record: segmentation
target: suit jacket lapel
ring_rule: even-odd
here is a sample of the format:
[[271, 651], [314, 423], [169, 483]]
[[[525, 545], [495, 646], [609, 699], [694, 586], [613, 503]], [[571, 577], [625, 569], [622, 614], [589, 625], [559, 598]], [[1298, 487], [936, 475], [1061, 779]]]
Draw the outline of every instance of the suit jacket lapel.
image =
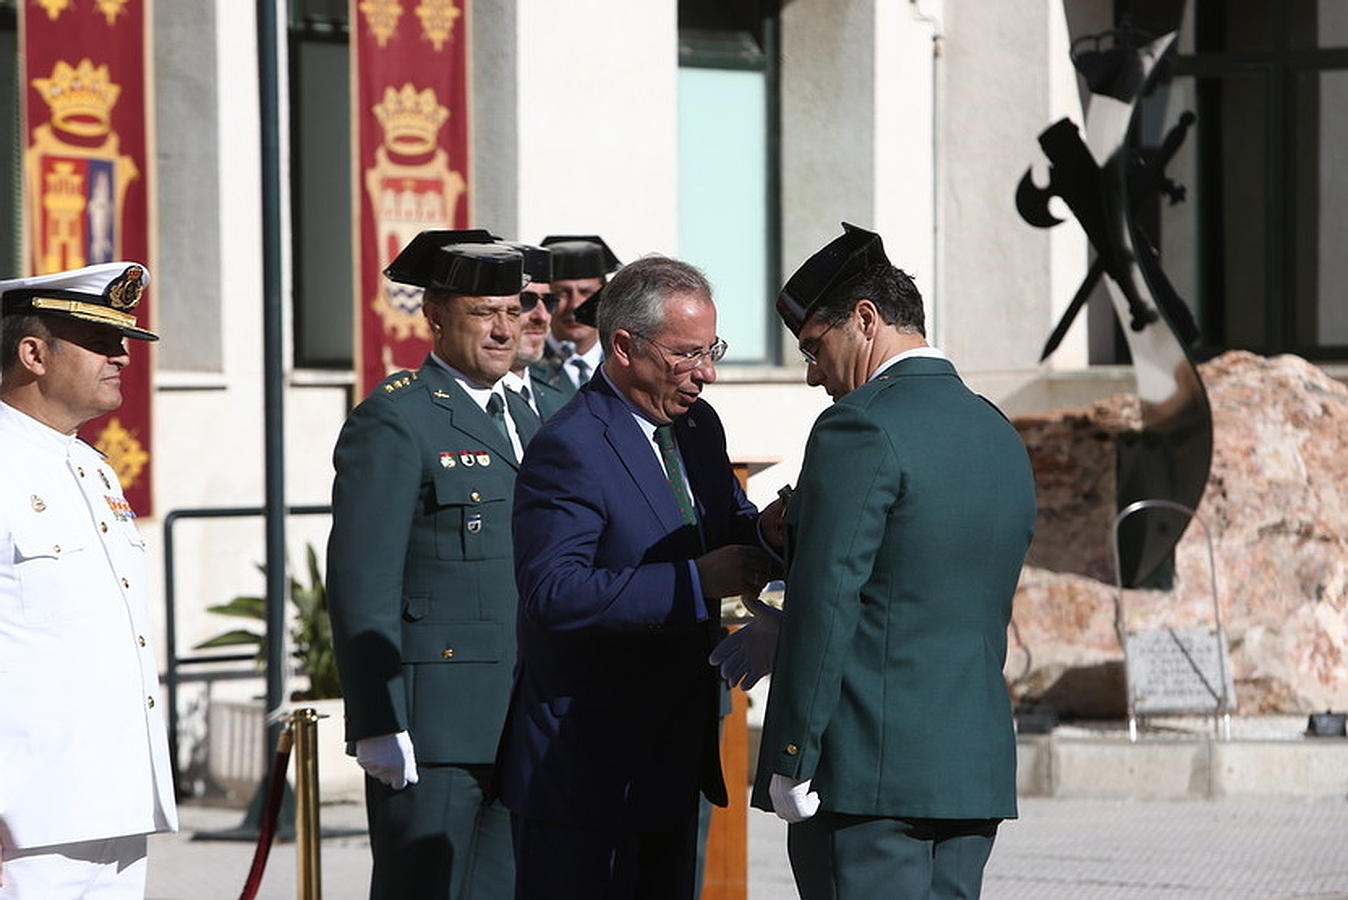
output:
[[684, 526], [667, 477], [655, 455], [655, 451], [633, 418], [632, 412], [603, 377], [595, 377], [582, 390], [592, 409], [600, 420], [605, 422], [605, 438], [663, 526], [671, 532]]
[[519, 465], [509, 441], [498, 431], [494, 423], [449, 373], [429, 357], [419, 373], [430, 393], [432, 403], [446, 410], [451, 426], [478, 442], [478, 447], [458, 448], [473, 451], [480, 448], [494, 451], [497, 458], [515, 468]]

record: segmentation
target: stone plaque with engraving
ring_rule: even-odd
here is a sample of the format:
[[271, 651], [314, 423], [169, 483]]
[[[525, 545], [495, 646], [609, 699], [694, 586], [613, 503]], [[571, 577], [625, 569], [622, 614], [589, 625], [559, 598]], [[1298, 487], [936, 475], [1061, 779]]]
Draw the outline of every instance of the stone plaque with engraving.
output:
[[1128, 687], [1133, 713], [1140, 716], [1189, 713], [1218, 713], [1234, 710], [1236, 703], [1233, 680], [1224, 634], [1213, 626], [1196, 628], [1139, 630], [1128, 633], [1125, 648]]

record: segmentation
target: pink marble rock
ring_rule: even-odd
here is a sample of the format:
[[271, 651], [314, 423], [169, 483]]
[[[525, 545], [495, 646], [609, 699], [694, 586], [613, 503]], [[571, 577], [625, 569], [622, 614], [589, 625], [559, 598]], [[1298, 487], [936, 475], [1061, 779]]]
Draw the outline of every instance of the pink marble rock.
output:
[[[1233, 350], [1199, 367], [1213, 411], [1214, 449], [1210, 478], [1197, 514], [1212, 532], [1221, 613], [1228, 637], [1240, 714], [1299, 713], [1348, 705], [1348, 389], [1303, 359], [1288, 355], [1270, 358]], [[1114, 508], [1114, 444], [1119, 434], [1139, 429], [1140, 421], [1136, 397], [1116, 394], [1086, 408], [1020, 417], [1014, 421], [1029, 448], [1036, 476], [1039, 510], [1036, 533], [1015, 600], [1006, 673], [1015, 699], [1044, 699], [1070, 717], [1118, 717], [1126, 710], [1122, 651], [1116, 626], [1119, 604], [1108, 543]], [[1177, 549], [1174, 591], [1125, 591], [1123, 628], [1206, 625], [1212, 621], [1212, 577], [1201, 526], [1190, 524]]]

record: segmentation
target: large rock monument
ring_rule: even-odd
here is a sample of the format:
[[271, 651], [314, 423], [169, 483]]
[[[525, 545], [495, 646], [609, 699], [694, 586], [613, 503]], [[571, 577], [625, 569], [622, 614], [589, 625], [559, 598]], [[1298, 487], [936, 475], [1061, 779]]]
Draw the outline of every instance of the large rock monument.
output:
[[[1238, 714], [1298, 713], [1348, 705], [1348, 388], [1294, 355], [1266, 358], [1233, 350], [1199, 367], [1212, 409], [1214, 446], [1210, 477], [1197, 512], [1213, 538], [1221, 614], [1229, 642]], [[1015, 601], [1006, 674], [1016, 700], [1043, 700], [1068, 717], [1117, 718], [1126, 714], [1122, 651], [1115, 620], [1125, 629], [1210, 624], [1213, 616], [1210, 570], [1202, 526], [1191, 522], [1176, 550], [1173, 589], [1124, 591], [1120, 621], [1110, 544], [1115, 505], [1115, 446], [1136, 436], [1142, 424], [1136, 396], [1116, 394], [1086, 408], [1019, 417], [1014, 421], [1031, 452], [1040, 504], [1035, 537]]]

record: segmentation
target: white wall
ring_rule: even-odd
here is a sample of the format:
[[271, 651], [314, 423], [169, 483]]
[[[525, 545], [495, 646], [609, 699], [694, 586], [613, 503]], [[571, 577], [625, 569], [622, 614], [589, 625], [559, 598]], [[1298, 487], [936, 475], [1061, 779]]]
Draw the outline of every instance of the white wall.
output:
[[677, 6], [674, 0], [567, 0], [517, 0], [518, 119], [521, 137], [518, 150], [519, 238], [533, 242], [554, 233], [594, 233], [603, 236], [623, 262], [652, 251], [672, 252], [677, 246]]

